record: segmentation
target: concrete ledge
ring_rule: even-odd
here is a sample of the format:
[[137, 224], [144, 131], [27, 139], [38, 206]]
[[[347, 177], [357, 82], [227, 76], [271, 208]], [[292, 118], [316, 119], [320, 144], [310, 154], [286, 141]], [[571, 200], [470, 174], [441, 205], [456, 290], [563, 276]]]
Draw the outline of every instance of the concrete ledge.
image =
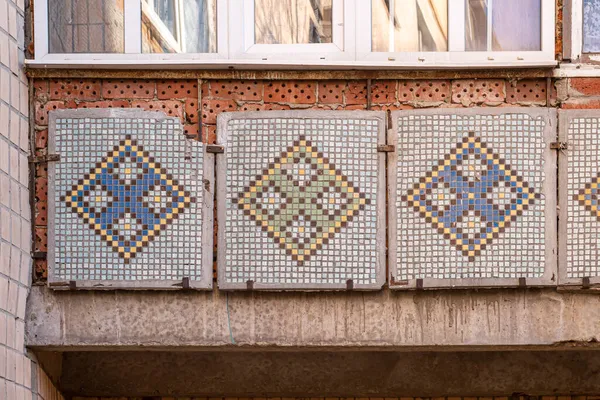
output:
[[477, 348], [488, 350], [501, 346], [513, 347], [532, 346], [544, 348], [583, 346], [595, 348], [600, 336], [600, 295], [580, 293], [560, 293], [553, 289], [392, 292], [387, 289], [379, 292], [295, 293], [237, 292], [158, 292], [154, 291], [74, 292], [56, 292], [42, 286], [33, 286], [27, 303], [26, 337], [27, 345], [32, 348], [67, 351], [71, 350], [148, 347], [155, 348], [185, 347], [199, 349], [260, 347], [371, 348], [406, 350]]

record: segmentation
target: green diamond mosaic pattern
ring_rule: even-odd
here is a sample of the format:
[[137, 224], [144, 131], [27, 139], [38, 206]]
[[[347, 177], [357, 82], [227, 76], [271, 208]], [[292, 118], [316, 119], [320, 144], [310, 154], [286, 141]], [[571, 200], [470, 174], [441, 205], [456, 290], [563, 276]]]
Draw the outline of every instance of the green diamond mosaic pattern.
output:
[[445, 279], [542, 277], [545, 267], [544, 197], [542, 193], [544, 177], [544, 120], [523, 114], [480, 115], [464, 116], [439, 113], [427, 115], [406, 115], [398, 119], [397, 211], [397, 280], [412, 280], [422, 278]]
[[278, 119], [232, 119], [227, 126], [227, 217], [225, 223], [225, 234], [227, 246], [224, 279], [228, 284], [244, 284], [249, 280], [262, 284], [276, 286], [313, 285], [345, 285], [348, 279], [352, 279], [355, 285], [371, 285], [377, 282], [376, 268], [378, 165], [377, 149], [379, 126], [377, 120], [361, 119]]
[[179, 280], [187, 276], [190, 280], [200, 280], [202, 276], [202, 257], [203, 149], [200, 143], [184, 138], [181, 125], [177, 119], [111, 118], [65, 118], [56, 118], [54, 132], [55, 152], [61, 156], [50, 179], [54, 181], [54, 198], [53, 235], [55, 242], [55, 253], [51, 273], [55, 281], [112, 281]]
[[560, 173], [567, 173], [568, 191], [567, 202], [568, 206], [567, 229], [566, 239], [567, 243], [567, 257], [566, 272], [567, 278], [573, 278], [596, 277], [600, 276], [600, 250], [600, 165], [598, 161], [600, 157], [600, 116], [581, 118], [573, 118], [568, 126], [567, 139], [569, 145], [567, 170]]

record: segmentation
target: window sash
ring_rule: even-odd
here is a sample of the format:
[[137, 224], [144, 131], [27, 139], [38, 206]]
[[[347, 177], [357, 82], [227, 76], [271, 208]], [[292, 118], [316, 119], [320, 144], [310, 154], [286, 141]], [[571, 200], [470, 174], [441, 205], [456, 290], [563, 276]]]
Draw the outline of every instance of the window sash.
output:
[[[371, 0], [358, 1], [356, 14], [365, 17], [358, 19], [357, 32], [357, 61], [387, 63], [390, 67], [403, 64], [425, 66], [447, 65], [454, 66], [466, 66], [470, 64], [491, 64], [498, 63], [524, 66], [545, 61], [554, 61], [555, 36], [554, 32], [555, 22], [555, 5], [554, 0], [542, 0], [541, 7], [541, 51], [465, 51], [466, 0], [448, 0], [448, 52], [371, 52]], [[488, 34], [488, 42], [492, 36]], [[491, 29], [490, 23], [487, 30]], [[487, 48], [491, 48], [489, 42]]]
[[354, 34], [351, 23], [345, 23], [345, 21], [354, 21], [354, 9], [356, 0], [332, 0], [332, 43], [312, 44], [255, 44], [255, 13], [254, 0], [231, 0], [230, 17], [229, 23], [230, 29], [231, 59], [268, 61], [275, 60], [287, 60], [291, 57], [299, 61], [315, 60], [324, 61], [354, 60], [354, 47], [353, 42]]
[[[296, 65], [342, 67], [388, 67], [392, 68], [413, 67], [426, 67], [549, 66], [556, 65], [554, 54], [555, 0], [542, 0], [542, 51], [500, 52], [489, 51], [465, 52], [465, 0], [448, 0], [448, 52], [371, 52], [371, 0], [333, 0], [332, 19], [332, 43], [314, 44], [254, 44], [254, 0], [217, 0], [217, 53], [142, 53], [141, 20], [142, 5], [140, 0], [125, 0], [125, 52], [121, 54], [49, 54], [48, 13], [48, 0], [35, 0], [34, 16], [35, 24], [35, 59], [27, 62], [33, 66], [73, 66], [94, 64], [98, 66], [120, 66], [145, 64], [149, 67], [169, 65], [178, 66], [209, 66], [222, 69], [233, 65], [244, 67], [277, 66]], [[570, 0], [575, 4], [582, 6], [582, 0]]]

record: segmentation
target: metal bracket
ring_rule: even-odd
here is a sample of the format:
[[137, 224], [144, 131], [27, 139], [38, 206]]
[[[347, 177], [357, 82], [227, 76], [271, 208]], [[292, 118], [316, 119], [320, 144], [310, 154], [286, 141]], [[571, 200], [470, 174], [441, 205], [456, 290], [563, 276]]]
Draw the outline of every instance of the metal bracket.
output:
[[28, 160], [30, 164], [35, 164], [51, 162], [56, 162], [60, 160], [60, 155], [58, 154], [46, 154], [48, 155], [34, 156], [29, 156]]
[[247, 286], [247, 290], [252, 291], [254, 288], [254, 282], [253, 280], [249, 280], [246, 282]]
[[346, 283], [346, 290], [351, 291], [354, 289], [353, 279], [352, 281], [352, 279], [348, 279]]
[[47, 258], [47, 252], [37, 251], [36, 251], [32, 253], [32, 258], [35, 260], [42, 260]]
[[224, 153], [224, 146], [222, 145], [208, 144], [210, 145], [206, 145], [206, 149], [207, 153], [214, 153], [212, 154]]
[[393, 145], [389, 145], [385, 144], [387, 145], [378, 145], [377, 147], [377, 151], [380, 152], [394, 152], [395, 150], [395, 146]]
[[72, 290], [76, 290], [77, 288], [76, 281], [72, 280], [70, 281], [69, 282], [69, 289]]
[[526, 288], [527, 286], [526, 278], [524, 277], [520, 277], [518, 281], [520, 283], [518, 284], [520, 288]]
[[182, 288], [185, 289], [190, 289], [190, 278], [188, 277], [183, 277], [182, 280]]
[[416, 289], [419, 290], [423, 290], [424, 288], [424, 283], [422, 278], [418, 278], [416, 281]]
[[550, 148], [554, 150], [567, 150], [568, 148], [568, 143], [566, 142], [554, 142], [550, 143]]
[[589, 289], [591, 286], [590, 277], [583, 277], [582, 280], [582, 289]]

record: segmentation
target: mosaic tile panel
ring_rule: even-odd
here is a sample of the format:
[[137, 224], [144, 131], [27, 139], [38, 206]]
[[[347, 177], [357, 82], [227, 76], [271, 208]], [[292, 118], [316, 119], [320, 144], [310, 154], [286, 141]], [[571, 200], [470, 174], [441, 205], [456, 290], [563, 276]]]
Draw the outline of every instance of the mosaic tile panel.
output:
[[600, 203], [600, 112], [593, 110], [570, 110], [561, 112], [560, 140], [568, 142], [568, 149], [562, 152], [559, 157], [560, 183], [559, 187], [561, 210], [559, 237], [561, 241], [559, 280], [559, 284], [582, 284], [582, 278], [591, 278], [592, 283], [600, 283]]
[[385, 193], [383, 155], [377, 152], [377, 145], [384, 143], [384, 113], [316, 112], [229, 113], [220, 116], [218, 131], [219, 142], [225, 144], [225, 159], [218, 159], [219, 219], [222, 223], [219, 246], [224, 255], [219, 261], [219, 287], [226, 289], [247, 289], [249, 280], [254, 289], [346, 289], [350, 279], [355, 289], [379, 288], [383, 285], [385, 262], [380, 239], [384, 239]]
[[205, 196], [203, 178], [211, 176], [213, 157], [204, 153], [203, 144], [184, 137], [182, 126], [177, 118], [166, 118], [163, 113], [104, 110], [72, 110], [55, 112], [51, 117], [49, 152], [60, 155], [60, 162], [50, 164], [50, 200], [49, 248], [50, 286], [64, 288], [60, 285], [74, 280], [79, 288], [182, 288], [184, 278], [188, 278], [191, 288], [211, 287], [212, 245], [203, 246], [203, 242], [212, 243], [212, 219], [211, 196]]
[[553, 112], [545, 109], [525, 113], [521, 110], [491, 111], [475, 109], [456, 111], [435, 110], [393, 113], [394, 129], [392, 141], [397, 142], [398, 153], [390, 157], [390, 192], [397, 195], [390, 202], [390, 259], [391, 287], [414, 288], [420, 279], [424, 287], [487, 286], [508, 286], [518, 284], [520, 278], [525, 278], [528, 285], [553, 284], [555, 234], [547, 234], [553, 224], [551, 216], [555, 201], [551, 186], [555, 179], [555, 157], [548, 147], [552, 137]]

